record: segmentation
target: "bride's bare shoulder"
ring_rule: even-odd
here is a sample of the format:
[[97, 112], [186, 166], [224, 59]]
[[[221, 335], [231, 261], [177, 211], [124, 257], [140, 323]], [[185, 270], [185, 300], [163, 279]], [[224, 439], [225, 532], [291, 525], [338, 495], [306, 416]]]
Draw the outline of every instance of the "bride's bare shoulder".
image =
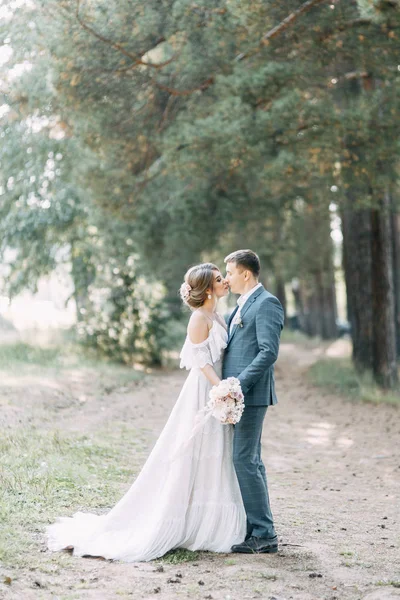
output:
[[189, 321], [187, 330], [189, 338], [192, 343], [200, 343], [208, 337], [209, 333], [209, 329], [207, 317], [200, 311], [196, 310], [192, 314]]

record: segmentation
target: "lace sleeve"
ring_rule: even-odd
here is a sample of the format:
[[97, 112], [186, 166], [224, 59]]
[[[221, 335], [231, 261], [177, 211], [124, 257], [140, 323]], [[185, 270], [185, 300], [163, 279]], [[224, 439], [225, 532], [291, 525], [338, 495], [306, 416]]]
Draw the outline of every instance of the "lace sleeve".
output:
[[195, 344], [191, 343], [192, 349], [192, 361], [193, 367], [204, 368], [208, 364], [213, 365], [213, 361], [212, 359], [210, 347], [208, 338], [205, 341], [199, 344]]
[[199, 368], [204, 368], [208, 364], [213, 365], [212, 355], [208, 338], [202, 342], [197, 344], [192, 343], [188, 337], [187, 337], [180, 356], [181, 360], [181, 368], [190, 369], [194, 367]]

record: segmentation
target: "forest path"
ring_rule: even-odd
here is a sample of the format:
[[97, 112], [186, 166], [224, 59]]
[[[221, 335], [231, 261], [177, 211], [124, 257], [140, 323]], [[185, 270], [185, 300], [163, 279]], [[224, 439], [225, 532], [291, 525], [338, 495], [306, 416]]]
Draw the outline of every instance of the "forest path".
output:
[[[120, 598], [171, 600], [177, 598], [232, 600], [259, 598], [270, 600], [387, 600], [400, 597], [400, 517], [399, 510], [400, 472], [400, 410], [395, 406], [352, 402], [318, 389], [309, 382], [305, 372], [324, 350], [283, 343], [277, 367], [277, 388], [279, 404], [268, 410], [263, 431], [263, 456], [267, 471], [272, 509], [280, 542], [280, 552], [275, 555], [246, 555], [201, 553], [195, 561], [176, 564], [160, 561], [152, 563], [123, 564], [42, 551], [39, 558], [44, 567], [34, 572], [19, 572], [11, 586], [0, 585], [0, 597], [64, 600], [112, 600]], [[127, 426], [147, 433], [137, 459], [142, 463], [160, 432], [178, 395], [186, 373], [173, 371], [150, 375], [133, 389], [125, 388], [111, 390], [105, 402], [90, 391], [90, 380], [76, 372], [74, 395], [84, 394], [84, 400], [47, 413], [46, 426], [74, 434], [99, 430], [107, 424], [123, 420]], [[40, 395], [37, 389], [34, 401], [25, 398], [23, 416], [32, 422], [40, 415]], [[53, 391], [62, 396], [63, 379], [53, 383]]]

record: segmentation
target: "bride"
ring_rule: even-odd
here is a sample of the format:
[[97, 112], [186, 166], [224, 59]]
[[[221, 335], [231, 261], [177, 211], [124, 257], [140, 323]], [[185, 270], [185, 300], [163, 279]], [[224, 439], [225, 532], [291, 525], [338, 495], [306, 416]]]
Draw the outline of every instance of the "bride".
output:
[[209, 262], [189, 268], [180, 290], [183, 301], [192, 309], [187, 336], [181, 352], [181, 367], [190, 370], [176, 403], [163, 430], [140, 473], [122, 499], [105, 515], [77, 512], [70, 518], [61, 518], [47, 528], [48, 548], [53, 551], [71, 548], [76, 556], [96, 556], [128, 562], [147, 561], [163, 556], [167, 551], [178, 548], [229, 553], [233, 545], [242, 542], [246, 533], [246, 516], [232, 459], [233, 425], [222, 425], [216, 418], [209, 419], [195, 435], [191, 435], [197, 422], [196, 416], [206, 405], [210, 388], [221, 381], [221, 363], [227, 343], [227, 333], [224, 320], [216, 311], [218, 299], [228, 294], [228, 287], [218, 268]]

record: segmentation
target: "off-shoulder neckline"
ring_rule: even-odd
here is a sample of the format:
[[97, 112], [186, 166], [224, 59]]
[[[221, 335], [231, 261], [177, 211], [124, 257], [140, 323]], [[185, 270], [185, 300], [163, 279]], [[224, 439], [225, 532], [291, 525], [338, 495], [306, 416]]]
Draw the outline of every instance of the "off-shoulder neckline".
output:
[[221, 327], [226, 334], [227, 330], [217, 319], [213, 319], [214, 323], [212, 327], [209, 330], [209, 334], [206, 339], [201, 342], [197, 343], [192, 342], [189, 336], [189, 334], [187, 334], [186, 338], [192, 346], [199, 347], [207, 343], [209, 340], [213, 331], [215, 328], [215, 323]]

